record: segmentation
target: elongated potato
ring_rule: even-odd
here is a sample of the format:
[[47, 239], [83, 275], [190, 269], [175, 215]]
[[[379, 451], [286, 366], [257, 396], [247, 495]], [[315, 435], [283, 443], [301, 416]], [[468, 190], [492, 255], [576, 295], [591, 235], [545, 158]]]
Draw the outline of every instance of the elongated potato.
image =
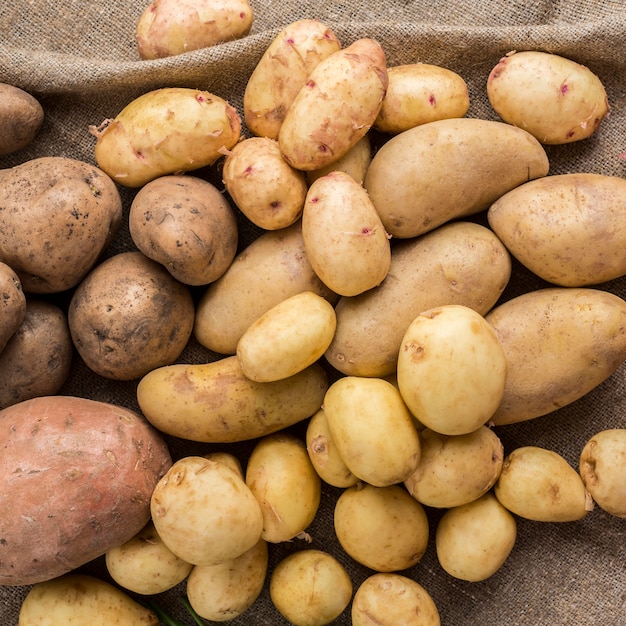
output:
[[414, 239], [396, 242], [391, 252], [391, 263], [387, 278], [377, 287], [356, 297], [342, 297], [336, 305], [337, 327], [334, 338], [325, 354], [326, 359], [334, 368], [347, 375], [383, 377], [395, 373], [398, 355], [404, 334], [410, 324], [422, 311], [446, 304], [463, 304], [484, 315], [493, 307], [509, 282], [511, 271], [511, 260], [508, 251], [490, 229], [470, 222], [456, 222], [439, 227], [430, 233]]
[[327, 375], [318, 363], [288, 378], [270, 383], [258, 383], [246, 378], [235, 355], [205, 364], [177, 364], [152, 370], [141, 379], [137, 387], [137, 400], [145, 417], [162, 432], [192, 441], [222, 443], [250, 440], [275, 432], [310, 417], [320, 408], [328, 385]]
[[497, 306], [486, 315], [486, 319], [493, 327], [506, 355], [508, 370], [502, 401], [491, 419], [495, 425], [514, 423], [546, 415], [580, 398], [609, 377], [626, 360], [626, 302], [617, 295], [599, 289], [566, 287], [555, 287], [528, 292]]
[[528, 132], [502, 122], [471, 118], [459, 118], [433, 121], [407, 130], [388, 140], [374, 156], [368, 169], [364, 183], [387, 231], [395, 237], [404, 238], [415, 237], [451, 220], [475, 214], [486, 209], [501, 195], [523, 183], [546, 175], [550, 166], [543, 146]]

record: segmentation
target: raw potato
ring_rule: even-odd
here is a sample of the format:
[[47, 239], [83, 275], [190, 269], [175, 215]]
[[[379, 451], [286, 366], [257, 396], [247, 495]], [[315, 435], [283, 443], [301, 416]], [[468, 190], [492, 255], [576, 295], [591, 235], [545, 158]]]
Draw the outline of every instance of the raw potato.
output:
[[507, 455], [499, 478], [494, 487], [494, 493], [500, 503], [512, 513], [529, 520], [548, 522], [568, 522], [582, 519], [593, 506], [580, 474], [557, 452], [537, 446], [524, 446], [515, 449]]
[[0, 409], [38, 396], [55, 395], [60, 391], [70, 374], [74, 349], [65, 312], [54, 303], [42, 300], [27, 299], [24, 319], [0, 354]]
[[525, 129], [544, 144], [564, 144], [588, 138], [596, 132], [609, 111], [607, 95], [600, 78], [587, 67], [567, 58], [546, 52], [529, 50], [507, 54], [491, 71], [487, 81], [487, 94], [493, 108], [504, 121]]
[[383, 145], [374, 156], [366, 174], [364, 185], [387, 231], [394, 237], [409, 238], [425, 233], [451, 220], [473, 215], [487, 208], [500, 196], [523, 183], [547, 175], [549, 167], [548, 158], [542, 145], [527, 131], [502, 122], [471, 118], [452, 118], [422, 124], [394, 136]]
[[138, 594], [147, 595], [153, 595], [164, 592], [185, 580], [191, 571], [193, 566], [175, 555], [162, 541], [151, 520], [144, 528], [132, 538], [123, 544], [114, 546], [105, 553], [105, 562], [108, 573], [117, 584], [128, 590]]
[[44, 111], [39, 101], [29, 93], [13, 85], [5, 83], [0, 83], [0, 158], [17, 152], [32, 144], [39, 132], [44, 122]]
[[302, 216], [302, 235], [307, 256], [315, 272], [332, 291], [343, 296], [355, 296], [379, 285], [387, 275], [391, 261], [391, 248], [388, 236], [377, 213], [364, 188], [345, 172], [336, 171], [323, 176], [312, 183], [306, 196]]
[[325, 298], [309, 291], [295, 295], [274, 306], [247, 328], [238, 343], [236, 354], [243, 372], [245, 376], [256, 382], [272, 382], [284, 379], [294, 375], [312, 365], [321, 358], [332, 340], [336, 326], [336, 318], [334, 308]]
[[2, 306], [0, 310], [1, 315], [0, 332], [0, 356], [11, 338], [21, 326], [24, 321], [26, 314], [26, 297], [23, 291], [21, 282], [15, 271], [5, 263], [0, 261], [0, 302]]
[[87, 366], [101, 376], [116, 380], [133, 380], [141, 377], [151, 370], [174, 362], [183, 351], [192, 332], [194, 319], [194, 304], [188, 287], [175, 280], [164, 267], [137, 251], [118, 253], [98, 265], [81, 283], [72, 295], [68, 312], [68, 321], [73, 342]]
[[348, 488], [339, 497], [335, 505], [334, 518], [334, 525], [336, 536], [346, 553], [359, 563], [377, 572], [392, 572], [407, 569], [417, 564], [422, 558], [428, 545], [429, 533], [428, 519], [424, 507], [410, 496], [405, 489], [398, 485], [380, 487], [364, 484]]
[[352, 582], [346, 570], [336, 558], [323, 550], [309, 549], [293, 553], [282, 559], [273, 570], [270, 581], [270, 597], [277, 610], [294, 626], [323, 626], [331, 623], [341, 615], [348, 605], [352, 596]]
[[404, 484], [411, 495], [418, 501], [427, 506], [438, 508], [450, 508], [463, 505], [478, 499], [491, 489], [500, 475], [504, 458], [503, 445], [495, 432], [486, 426], [481, 426], [477, 430], [467, 434], [450, 436], [437, 433], [430, 429], [420, 430], [421, 457], [417, 468]]
[[338, 297], [317, 277], [306, 255], [301, 229], [301, 224], [299, 220], [292, 226], [262, 234], [239, 254], [222, 277], [210, 285], [200, 299], [196, 308], [194, 336], [200, 344], [222, 355], [234, 355], [240, 338], [248, 327], [268, 310], [289, 297], [305, 291], [311, 291], [326, 298], [333, 304]]
[[24, 600], [20, 610], [18, 626], [54, 626], [62, 624], [88, 624], [92, 626], [158, 626], [160, 622], [154, 613], [137, 602], [118, 588], [111, 584], [90, 575], [82, 574], [68, 574], [53, 580], [39, 583], [30, 589]]
[[622, 252], [626, 244], [626, 180], [621, 177], [590, 173], [572, 173], [549, 176], [526, 183], [502, 196], [487, 211], [490, 226], [517, 260], [541, 278], [558, 286], [580, 287], [599, 284], [626, 275], [626, 257]]
[[499, 305], [486, 315], [486, 319], [493, 327], [506, 355], [508, 370], [502, 401], [490, 420], [497, 425], [510, 424], [546, 415], [580, 398], [608, 378], [626, 360], [626, 302], [618, 296], [606, 291], [588, 288], [553, 287], [525, 293]]
[[579, 470], [586, 488], [599, 507], [610, 514], [622, 518], [626, 518], [626, 429], [615, 428], [598, 432], [585, 443], [580, 456]]
[[467, 83], [460, 75], [446, 68], [426, 63], [413, 63], [388, 67], [388, 88], [379, 113], [374, 124], [375, 128], [385, 133], [396, 134], [425, 123], [442, 119], [465, 117], [470, 105]]
[[155, 487], [151, 500], [150, 508], [155, 528], [165, 545], [179, 558], [194, 565], [213, 565], [236, 558], [253, 547], [260, 539], [263, 526], [263, 517], [261, 508], [251, 491], [239, 475], [225, 464], [201, 457], [187, 456], [176, 461]]
[[7, 263], [18, 275], [26, 293], [46, 294], [61, 292], [75, 287], [96, 263], [100, 256], [109, 246], [121, 223], [122, 217], [122, 201], [116, 185], [104, 172], [90, 164], [69, 158], [52, 156], [33, 159], [9, 169], [0, 171], [0, 204], [3, 208], [0, 217], [0, 261]]
[[441, 623], [438, 610], [432, 597], [422, 585], [407, 576], [395, 573], [378, 573], [369, 576], [358, 587], [354, 596], [351, 610], [352, 626], [396, 626], [400, 623], [404, 626], [440, 626]]
[[404, 334], [411, 323], [422, 311], [446, 304], [461, 304], [469, 307], [484, 315], [493, 307], [509, 282], [511, 271], [510, 255], [502, 243], [489, 228], [469, 222], [456, 222], [442, 226], [419, 238], [395, 242], [392, 248], [390, 269], [387, 277], [380, 286], [358, 296], [341, 298], [336, 306], [337, 326], [334, 338], [325, 355], [327, 360], [334, 368], [347, 375], [383, 377], [395, 373], [398, 355]]
[[190, 604], [197, 614], [206, 619], [219, 622], [232, 620], [246, 612], [252, 605], [262, 592], [267, 573], [268, 563], [268, 545], [261, 538], [253, 547], [236, 558], [213, 565], [198, 565], [194, 566], [187, 580], [186, 591]]
[[174, 278], [185, 284], [195, 286], [206, 285], [218, 279], [227, 269], [236, 255], [238, 242], [238, 227], [234, 211], [225, 197], [214, 185], [200, 178], [188, 175], [178, 176], [171, 175], [159, 177], [143, 186], [134, 197], [129, 210], [129, 230], [134, 243], [141, 252], [164, 266]]
[[275, 230], [288, 227], [297, 221], [301, 216], [308, 187], [304, 173], [293, 168], [283, 159], [277, 140], [265, 137], [250, 137], [239, 142], [227, 153], [222, 170], [223, 181], [226, 189], [239, 209], [252, 223], [266, 230]]
[[221, 0], [154, 0], [146, 7], [136, 24], [136, 39], [139, 55], [144, 60], [168, 57], [191, 51], [242, 38], [248, 34], [253, 24], [253, 12], [248, 0], [225, 1]]
[[330, 28], [320, 21], [312, 19], [302, 19], [289, 24], [279, 33], [266, 50], [246, 83], [243, 101], [245, 125], [253, 135], [277, 139], [282, 122], [288, 109], [306, 80], [310, 72], [320, 61], [341, 48], [339, 41]]
[[0, 411], [0, 436], [4, 446], [0, 464], [2, 508], [0, 514], [0, 585], [23, 585], [46, 581], [70, 571], [104, 554], [110, 547], [126, 542], [144, 527], [150, 516], [150, 498], [155, 486], [171, 465], [171, 456], [161, 436], [138, 414], [120, 406], [72, 396], [47, 396], [21, 402]]
[[236, 144], [241, 135], [241, 120], [235, 108], [222, 98], [209, 92], [190, 88], [170, 87], [150, 91], [134, 99], [121, 110], [114, 119], [107, 119], [99, 127], [91, 126], [89, 131], [98, 138], [95, 147], [95, 158], [99, 166], [118, 184], [132, 188], [138, 188], [160, 176], [198, 169], [215, 163], [225, 152]]
[[452, 508], [445, 512], [438, 523], [435, 537], [437, 557], [440, 564], [447, 573], [458, 579], [474, 582], [485, 580], [495, 574], [502, 566], [514, 548], [517, 536], [517, 524], [514, 517], [498, 500], [492, 492], [488, 492], [473, 502]]
[[230, 443], [254, 439], [283, 429], [310, 417], [320, 408], [328, 385], [327, 375], [319, 363], [288, 378], [270, 383], [256, 383], [245, 376], [235, 355], [204, 364], [176, 364], [152, 370], [141, 379], [137, 387], [137, 399], [143, 413], [152, 424], [163, 432], [186, 440], [211, 443]]
[[342, 157], [322, 168], [305, 172], [306, 179], [310, 185], [318, 178], [324, 176], [332, 171], [342, 171], [348, 174], [358, 183], [362, 185], [372, 157], [372, 147], [369, 135], [366, 134], [351, 148]]
[[283, 156], [292, 167], [305, 171], [318, 169], [338, 160], [366, 134], [378, 115], [387, 86], [386, 58], [381, 45], [374, 39], [362, 38], [324, 58], [312, 70], [288, 109], [280, 128], [278, 139]]
[[263, 525], [262, 538], [269, 543], [278, 543], [306, 536], [305, 531], [313, 520], [320, 504], [321, 494], [321, 481], [308, 456], [305, 445], [298, 437], [285, 432], [265, 436], [256, 443], [249, 458], [245, 477], [246, 483], [259, 503], [263, 514]]
[[419, 463], [421, 450], [419, 437], [412, 418], [398, 390], [390, 383], [380, 378], [341, 377], [331, 385], [325, 395], [323, 406], [329, 429], [340, 456], [351, 472], [361, 480], [375, 486], [380, 487], [403, 482], [414, 472]]
[[489, 420], [498, 407], [503, 395], [507, 373], [507, 361], [505, 353], [494, 330], [480, 314], [468, 307], [461, 305], [445, 305], [422, 312], [411, 324], [404, 335], [398, 358], [397, 379], [400, 392], [410, 411], [425, 426], [439, 433], [449, 435], [460, 435], [470, 433], [478, 429]]

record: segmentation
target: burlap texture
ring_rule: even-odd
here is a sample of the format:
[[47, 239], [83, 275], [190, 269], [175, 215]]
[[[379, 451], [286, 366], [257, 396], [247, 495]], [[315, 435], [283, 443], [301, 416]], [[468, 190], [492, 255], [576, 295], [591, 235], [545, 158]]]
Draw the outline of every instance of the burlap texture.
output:
[[[0, 81], [19, 86], [39, 98], [46, 112], [45, 124], [34, 145], [0, 161], [2, 169], [42, 155], [66, 156], [93, 162], [94, 139], [87, 127], [114, 115], [129, 101], [145, 91], [162, 86], [202, 87], [226, 98], [241, 111], [244, 84], [264, 50], [283, 26], [302, 17], [318, 18], [330, 25], [344, 46], [363, 35], [376, 38], [384, 47], [389, 65], [419, 61], [443, 65], [461, 74], [469, 85], [471, 100], [469, 116], [497, 119], [486, 98], [485, 83], [489, 70], [510, 50], [536, 49], [557, 53], [588, 65], [605, 83], [612, 111], [595, 137], [573, 145], [548, 148], [552, 174], [583, 171], [625, 176], [626, 162], [618, 156], [626, 150], [626, 3], [622, 0], [514, 0], [489, 2], [406, 0], [382, 0], [377, 3], [287, 0], [251, 1], [256, 19], [251, 34], [246, 39], [158, 61], [140, 61], [134, 43], [134, 25], [148, 2], [111, 0], [105, 3], [88, 0], [5, 0], [0, 8]], [[626, 521], [611, 516], [597, 508], [579, 523], [547, 524], [518, 519], [518, 541], [509, 559], [498, 573], [482, 583], [466, 583], [449, 577], [437, 563], [433, 538], [422, 562], [406, 573], [422, 584], [433, 596], [445, 626], [480, 624], [487, 626], [626, 625]], [[542, 418], [497, 429], [507, 452], [520, 445], [540, 445], [557, 451], [576, 467], [582, 445], [597, 431], [611, 427], [626, 427], [626, 391], [623, 366], [607, 381], [580, 401]], [[95, 376], [76, 358], [74, 369], [62, 393], [116, 402], [137, 410], [134, 383], [117, 383]], [[353, 562], [339, 547], [332, 530], [333, 505], [340, 491], [324, 485], [322, 506], [309, 531], [313, 547], [332, 552], [350, 572], [355, 588], [372, 572]], [[270, 602], [267, 583], [262, 595], [245, 615], [231, 623], [240, 625], [286, 624]], [[0, 624], [15, 626], [20, 605], [28, 587], [0, 588]], [[515, 263], [513, 278], [502, 299], [545, 285]], [[186, 589], [181, 586], [156, 598], [160, 605], [186, 624], [192, 624], [178, 600]], [[168, 438], [173, 457], [210, 451], [213, 447]], [[300, 539], [270, 548], [270, 567], [290, 552], [306, 547]], [[216, 357], [192, 342], [179, 360], [199, 363]], [[133, 248], [125, 226], [107, 253], [111, 254]], [[240, 216], [241, 249], [259, 233]], [[244, 464], [253, 444], [218, 447], [234, 452]], [[626, 279], [599, 286], [626, 298]], [[81, 569], [107, 578], [102, 558]], [[201, 173], [219, 186], [218, 166]], [[121, 189], [126, 211], [135, 192]], [[430, 511], [432, 538], [440, 512]], [[350, 624], [348, 610], [335, 623]], [[302, 436], [304, 424], [292, 430]], [[67, 293], [58, 298], [66, 306]]]

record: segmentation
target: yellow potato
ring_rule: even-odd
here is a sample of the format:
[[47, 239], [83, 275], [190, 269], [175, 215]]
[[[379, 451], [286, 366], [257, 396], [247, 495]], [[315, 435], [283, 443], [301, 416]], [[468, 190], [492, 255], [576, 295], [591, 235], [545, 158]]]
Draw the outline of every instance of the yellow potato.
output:
[[386, 133], [397, 134], [415, 126], [440, 119], [457, 118], [464, 117], [468, 111], [470, 102], [467, 84], [460, 75], [446, 68], [426, 63], [413, 63], [388, 67], [388, 87], [379, 113], [374, 124], [375, 128]]
[[322, 168], [305, 172], [305, 176], [309, 185], [313, 183], [316, 179], [326, 175], [332, 171], [342, 171], [350, 175], [358, 184], [363, 184], [366, 172], [372, 157], [372, 148], [369, 134], [366, 134], [351, 148], [342, 157]]
[[493, 108], [504, 121], [525, 129], [544, 144], [563, 144], [588, 138], [597, 130], [609, 111], [607, 95], [601, 80], [587, 67], [567, 58], [546, 52], [529, 50], [507, 54], [490, 72], [487, 82], [487, 94]]
[[375, 154], [366, 174], [364, 185], [386, 229], [392, 236], [402, 238], [415, 237], [451, 220], [475, 214], [486, 209], [498, 198], [508, 191], [523, 183], [546, 175], [549, 168], [548, 158], [542, 145], [527, 131], [502, 122], [471, 118], [454, 118], [434, 121], [411, 128], [389, 139]]
[[590, 173], [572, 173], [545, 177], [524, 184], [502, 196], [488, 210], [488, 223], [514, 257], [534, 273], [545, 280], [559, 286], [582, 287], [601, 283], [626, 275], [626, 258], [622, 252], [626, 244], [626, 214], [623, 209], [626, 204], [626, 180], [621, 177]]
[[273, 307], [247, 328], [238, 343], [236, 354], [243, 372], [245, 376], [256, 382], [272, 382], [290, 377], [312, 365], [321, 358], [332, 340], [336, 325], [336, 318], [333, 306], [322, 297], [310, 291], [306, 291], [290, 297]]
[[461, 435], [475, 431], [488, 421], [499, 406], [503, 394], [507, 372], [507, 362], [505, 353], [494, 330], [481, 315], [472, 309], [461, 305], [445, 305], [421, 313], [411, 324], [404, 335], [398, 358], [397, 379], [400, 392], [409, 409], [421, 423], [439, 433], [450, 435]]
[[137, 388], [137, 399], [142, 412], [149, 421], [162, 432], [191, 441], [218, 443], [229, 443], [254, 439], [280, 430], [310, 417], [320, 408], [328, 385], [327, 376], [322, 367], [317, 363], [286, 379], [269, 383], [258, 383], [246, 378], [235, 355], [204, 364], [177, 364], [152, 370], [139, 381]]
[[391, 250], [389, 238], [376, 211], [363, 187], [345, 172], [336, 171], [318, 179], [312, 183], [306, 196], [302, 217], [302, 233], [306, 254], [315, 272], [332, 291], [343, 296], [355, 296], [379, 285], [387, 275], [391, 261]]
[[553, 287], [527, 292], [497, 306], [486, 315], [486, 319], [493, 328], [506, 355], [508, 371], [501, 403], [490, 419], [496, 425], [510, 424], [546, 415], [580, 398], [609, 377], [626, 360], [626, 302], [618, 296], [606, 291], [588, 288]]

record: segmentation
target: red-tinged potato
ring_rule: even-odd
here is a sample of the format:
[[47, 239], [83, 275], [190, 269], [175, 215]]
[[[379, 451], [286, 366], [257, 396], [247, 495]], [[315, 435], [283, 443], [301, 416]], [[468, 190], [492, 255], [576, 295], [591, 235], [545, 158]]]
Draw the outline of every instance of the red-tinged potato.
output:
[[279, 132], [278, 139], [284, 157], [292, 167], [305, 171], [318, 169], [338, 160], [368, 132], [378, 115], [387, 87], [386, 57], [378, 41], [368, 38], [362, 38], [323, 59], [311, 72], [287, 111]]
[[91, 126], [90, 131], [97, 139], [95, 147], [95, 158], [99, 166], [117, 183], [126, 187], [137, 188], [160, 176], [193, 170], [212, 165], [239, 140], [241, 132], [241, 120], [235, 108], [222, 98], [209, 92], [192, 88], [172, 87], [150, 91], [134, 99], [121, 110], [114, 119], [107, 119], [99, 126]]
[[370, 138], [367, 133], [351, 148], [341, 157], [337, 160], [317, 170], [310, 170], [305, 173], [308, 184], [312, 184], [315, 180], [333, 171], [342, 171], [350, 175], [357, 182], [362, 185], [372, 157], [372, 147]]
[[487, 95], [494, 110], [504, 121], [524, 129], [533, 135], [543, 144], [564, 144], [588, 138], [597, 131], [602, 121], [609, 112], [608, 98], [600, 78], [587, 67], [567, 58], [546, 52], [529, 50], [511, 53], [503, 57], [491, 71], [487, 80]]
[[3, 443], [3, 452], [0, 458], [0, 537], [0, 584], [5, 585], [23, 585], [46, 581], [66, 573], [104, 554], [107, 550], [128, 540], [141, 530], [150, 519], [150, 499], [155, 486], [171, 465], [171, 456], [161, 436], [138, 414], [120, 406], [73, 396], [45, 396], [18, 403], [0, 411], [0, 437]]

